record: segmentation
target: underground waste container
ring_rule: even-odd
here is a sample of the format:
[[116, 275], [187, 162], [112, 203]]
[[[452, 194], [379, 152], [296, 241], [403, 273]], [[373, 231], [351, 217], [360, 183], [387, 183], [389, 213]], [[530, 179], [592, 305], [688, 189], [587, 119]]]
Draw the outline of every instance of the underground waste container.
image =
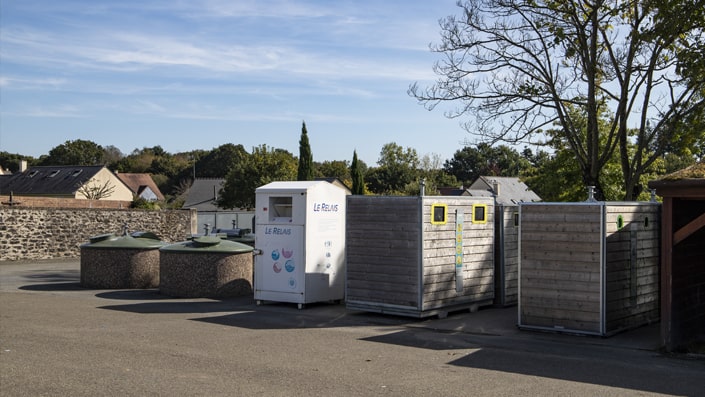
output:
[[215, 230], [216, 235], [228, 240], [245, 244], [254, 247], [255, 235], [251, 231], [251, 229], [236, 228], [228, 229], [223, 229], [219, 228]]
[[159, 287], [162, 294], [174, 297], [203, 298], [222, 298], [249, 295], [253, 293], [252, 285], [253, 271], [253, 247], [240, 243], [226, 240], [216, 236], [208, 235], [165, 246], [160, 249], [160, 280]]
[[132, 234], [118, 235], [114, 234], [105, 234], [91, 237], [89, 243], [83, 244], [80, 248], [80, 279], [82, 287], [108, 289], [130, 289], [153, 288], [159, 286], [159, 248], [167, 245], [151, 232], [136, 232]]

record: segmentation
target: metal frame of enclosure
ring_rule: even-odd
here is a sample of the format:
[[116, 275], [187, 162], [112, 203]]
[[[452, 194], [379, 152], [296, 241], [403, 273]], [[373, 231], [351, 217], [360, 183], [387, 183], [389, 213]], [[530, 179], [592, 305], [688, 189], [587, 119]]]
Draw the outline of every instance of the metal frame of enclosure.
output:
[[475, 310], [481, 306], [493, 304], [494, 295], [494, 202], [492, 197], [436, 196], [411, 197], [371, 196], [348, 196], [346, 251], [346, 306], [350, 309], [415, 317], [444, 316], [451, 311], [466, 309]]
[[522, 203], [520, 207], [518, 324], [520, 328], [605, 336], [657, 321], [659, 317], [659, 270], [660, 204], [653, 202], [585, 202], [581, 203]]

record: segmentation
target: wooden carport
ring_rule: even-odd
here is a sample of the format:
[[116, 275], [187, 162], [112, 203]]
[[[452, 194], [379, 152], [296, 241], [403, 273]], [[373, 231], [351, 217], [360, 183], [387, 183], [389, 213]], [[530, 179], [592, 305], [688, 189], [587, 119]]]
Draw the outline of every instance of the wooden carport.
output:
[[661, 258], [661, 343], [667, 351], [686, 349], [692, 344], [705, 341], [705, 163], [699, 163], [658, 180], [649, 182], [649, 187], [663, 198]]

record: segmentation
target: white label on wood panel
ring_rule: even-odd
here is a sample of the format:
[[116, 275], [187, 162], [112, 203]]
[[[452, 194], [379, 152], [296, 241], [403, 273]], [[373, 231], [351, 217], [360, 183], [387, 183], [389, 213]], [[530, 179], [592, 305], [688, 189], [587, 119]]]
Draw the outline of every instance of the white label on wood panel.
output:
[[456, 212], [455, 247], [455, 259], [456, 281], [456, 292], [461, 293], [463, 290], [463, 230], [464, 214], [459, 208]]

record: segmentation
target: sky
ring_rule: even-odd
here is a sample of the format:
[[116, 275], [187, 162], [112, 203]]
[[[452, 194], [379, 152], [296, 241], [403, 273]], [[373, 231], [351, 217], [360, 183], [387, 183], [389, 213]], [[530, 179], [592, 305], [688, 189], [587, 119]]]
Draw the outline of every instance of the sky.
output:
[[462, 120], [445, 118], [442, 107], [429, 112], [406, 92], [414, 81], [425, 87], [437, 79], [431, 67], [442, 56], [429, 51], [429, 44], [440, 42], [439, 19], [459, 12], [454, 0], [288, 0], [142, 0], [93, 1], [71, 0], [0, 0], [0, 151], [38, 157], [69, 140], [89, 140], [103, 146], [115, 146], [126, 155], [139, 148], [159, 146], [170, 153], [212, 149], [227, 143], [241, 144], [249, 151], [260, 145], [288, 150], [298, 157], [301, 123], [305, 121], [314, 161], [351, 160], [354, 149], [362, 161], [374, 166], [384, 144], [392, 143], [446, 160], [473, 138], [460, 125]]

